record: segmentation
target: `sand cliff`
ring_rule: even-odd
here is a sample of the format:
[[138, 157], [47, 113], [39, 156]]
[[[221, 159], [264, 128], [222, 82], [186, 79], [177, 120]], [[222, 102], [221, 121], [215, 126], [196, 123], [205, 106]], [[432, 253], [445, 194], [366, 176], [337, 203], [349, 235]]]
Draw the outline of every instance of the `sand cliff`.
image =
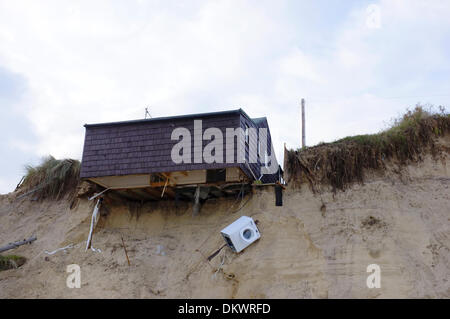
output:
[[[33, 201], [29, 199], [13, 200], [14, 194], [0, 196], [0, 243], [5, 244], [36, 233], [38, 240], [33, 243], [17, 248], [9, 252], [27, 257], [28, 262], [19, 268], [0, 272], [0, 298], [264, 298], [450, 298], [450, 177], [448, 157], [436, 161], [427, 156], [423, 162], [405, 167], [401, 175], [392, 173], [371, 175], [363, 185], [356, 184], [344, 192], [313, 194], [307, 186], [299, 190], [288, 187], [284, 194], [284, 206], [276, 207], [273, 187], [259, 187], [241, 202], [233, 199], [208, 200], [198, 216], [192, 216], [191, 204], [183, 203], [176, 207], [173, 202], [148, 203], [140, 207], [118, 202], [108, 205], [108, 214], [101, 217], [93, 238], [93, 246], [102, 252], [85, 251], [85, 243], [88, 233], [93, 203], [83, 199], [71, 211], [68, 201]], [[250, 216], [259, 221], [262, 238], [239, 254], [232, 253], [226, 246], [210, 263], [205, 259], [224, 243], [218, 231], [242, 215]], [[81, 289], [71, 289], [66, 287], [66, 267], [69, 263], [81, 266]], [[381, 267], [381, 288], [370, 289], [366, 286], [367, 266], [375, 263]], [[49, 255], [44, 253], [72, 243], [75, 247]], [[132, 265], [128, 265], [121, 242], [122, 236]]]

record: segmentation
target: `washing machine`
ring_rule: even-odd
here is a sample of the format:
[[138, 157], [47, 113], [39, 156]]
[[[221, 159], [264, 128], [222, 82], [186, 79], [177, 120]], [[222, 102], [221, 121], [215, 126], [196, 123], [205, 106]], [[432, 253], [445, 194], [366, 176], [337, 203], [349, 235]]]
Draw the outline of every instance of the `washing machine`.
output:
[[234, 252], [238, 253], [260, 238], [260, 233], [255, 223], [251, 217], [246, 216], [242, 216], [231, 224], [226, 227], [222, 229], [221, 233], [227, 244]]

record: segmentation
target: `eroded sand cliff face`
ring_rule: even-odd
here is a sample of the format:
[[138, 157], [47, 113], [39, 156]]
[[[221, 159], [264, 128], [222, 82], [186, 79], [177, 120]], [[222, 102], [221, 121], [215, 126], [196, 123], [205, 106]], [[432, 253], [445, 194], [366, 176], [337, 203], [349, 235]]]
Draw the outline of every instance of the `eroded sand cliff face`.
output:
[[[435, 161], [427, 158], [423, 163], [405, 168], [402, 177], [392, 174], [371, 176], [364, 185], [355, 185], [345, 192], [313, 195], [306, 185], [299, 190], [288, 188], [284, 193], [284, 206], [276, 207], [273, 187], [257, 188], [254, 194], [240, 202], [229, 199], [210, 200], [204, 205], [199, 215], [192, 217], [192, 205], [182, 204], [177, 208], [173, 203], [146, 204], [138, 209], [119, 203], [108, 205], [109, 214], [101, 218], [93, 238], [93, 246], [103, 252], [84, 251], [93, 203], [82, 199], [74, 210], [70, 210], [68, 201], [12, 201], [13, 195], [0, 196], [0, 245], [34, 234], [39, 238], [33, 244], [22, 246], [9, 252], [27, 257], [28, 262], [20, 268], [0, 272], [0, 298], [73, 298], [170, 298], [387, 298], [416, 297], [435, 298], [450, 297], [450, 176], [448, 168], [449, 160]], [[262, 238], [238, 255], [225, 248], [210, 262], [205, 259], [224, 243], [218, 231], [242, 215], [251, 216], [258, 221]], [[81, 289], [69, 289], [66, 285], [66, 267], [69, 263], [81, 266]], [[366, 269], [369, 264], [378, 264], [381, 268], [381, 289], [369, 289], [366, 285], [367, 274]], [[75, 247], [49, 256], [43, 252], [65, 246], [74, 242]], [[121, 242], [121, 236], [125, 242], [131, 262], [129, 267]]]

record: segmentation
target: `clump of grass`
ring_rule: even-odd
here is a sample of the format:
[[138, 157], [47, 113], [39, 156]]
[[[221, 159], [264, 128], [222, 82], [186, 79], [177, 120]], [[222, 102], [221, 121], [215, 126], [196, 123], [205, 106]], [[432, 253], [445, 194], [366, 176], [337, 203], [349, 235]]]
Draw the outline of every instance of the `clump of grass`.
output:
[[288, 177], [288, 182], [293, 182], [294, 186], [299, 186], [306, 178], [315, 193], [321, 185], [331, 185], [333, 192], [337, 190], [344, 190], [351, 184], [356, 182], [363, 183], [364, 179], [364, 172], [369, 169], [385, 169], [386, 160], [396, 160], [401, 165], [422, 160], [422, 156], [425, 151], [429, 151], [434, 157], [438, 151], [435, 141], [436, 137], [442, 136], [450, 132], [450, 115], [441, 106], [438, 112], [428, 111], [418, 104], [413, 110], [409, 110], [400, 118], [394, 121], [390, 128], [377, 134], [362, 135], [347, 137], [331, 143], [322, 143], [316, 146], [303, 149], [288, 151], [286, 170]]
[[0, 255], [0, 271], [10, 269], [17, 268], [21, 266], [26, 262], [26, 258], [24, 257], [19, 256], [15, 255], [8, 255], [4, 256]]
[[74, 192], [79, 181], [80, 163], [78, 160], [70, 159], [63, 159], [61, 160], [55, 159], [52, 155], [44, 158], [40, 164], [36, 166], [29, 165], [25, 166], [26, 174], [20, 188], [23, 193], [32, 192], [35, 197], [40, 200], [46, 198], [59, 199], [69, 192]]

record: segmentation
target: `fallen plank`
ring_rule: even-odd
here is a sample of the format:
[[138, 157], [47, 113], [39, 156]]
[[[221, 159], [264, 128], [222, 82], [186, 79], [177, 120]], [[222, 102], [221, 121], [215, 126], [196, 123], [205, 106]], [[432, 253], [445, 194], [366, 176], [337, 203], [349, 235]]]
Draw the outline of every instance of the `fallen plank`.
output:
[[0, 247], [0, 253], [8, 250], [13, 249], [20, 246], [25, 244], [30, 243], [36, 240], [38, 238], [35, 236], [31, 236], [30, 238], [22, 240], [23, 241], [18, 241], [14, 242], [2, 247]]
[[16, 187], [15, 191], [17, 191], [22, 184], [23, 180], [24, 182], [25, 176], [22, 176], [21, 180], [19, 182]]

